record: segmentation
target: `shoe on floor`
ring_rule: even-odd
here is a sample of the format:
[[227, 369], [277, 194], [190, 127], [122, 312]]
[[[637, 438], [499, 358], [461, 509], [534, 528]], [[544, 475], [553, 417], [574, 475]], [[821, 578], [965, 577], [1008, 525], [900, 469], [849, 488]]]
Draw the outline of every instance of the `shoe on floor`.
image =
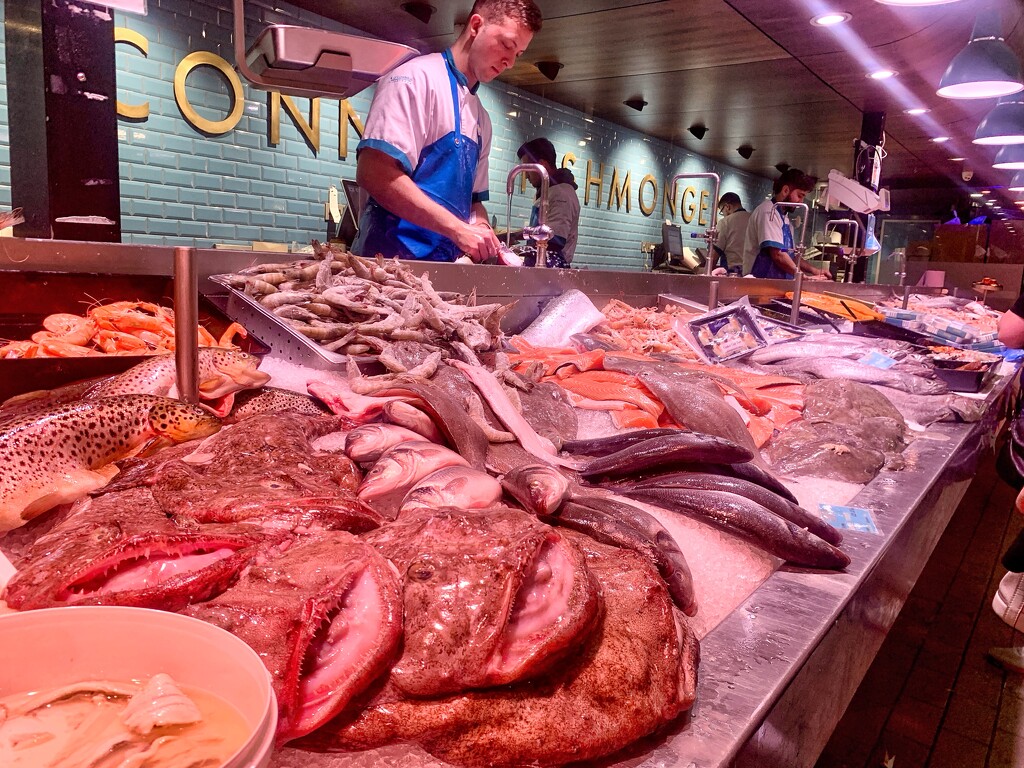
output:
[[992, 647], [987, 653], [987, 658], [993, 663], [1008, 672], [1019, 674], [1024, 674], [1024, 649], [1015, 647]]
[[1013, 628], [1019, 631], [1024, 631], [1024, 573], [1007, 572], [1001, 580], [992, 602], [992, 607], [997, 616]]

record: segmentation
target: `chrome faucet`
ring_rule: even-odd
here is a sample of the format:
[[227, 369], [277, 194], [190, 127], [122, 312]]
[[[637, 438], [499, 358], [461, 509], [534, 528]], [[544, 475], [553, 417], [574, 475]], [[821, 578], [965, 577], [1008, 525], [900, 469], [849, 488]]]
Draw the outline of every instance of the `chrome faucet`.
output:
[[674, 189], [677, 181], [683, 179], [712, 179], [714, 183], [713, 204], [711, 208], [711, 218], [709, 226], [705, 230], [703, 236], [707, 243], [707, 261], [705, 275], [710, 276], [717, 260], [714, 251], [714, 247], [718, 234], [716, 226], [720, 183], [720, 176], [712, 171], [704, 173], [680, 173], [673, 176], [669, 183], [670, 188]]
[[520, 173], [534, 172], [538, 173], [541, 179], [540, 198], [537, 227], [524, 227], [523, 234], [525, 238], [536, 242], [537, 254], [535, 267], [546, 267], [546, 260], [547, 244], [551, 237], [552, 231], [546, 224], [548, 204], [549, 176], [547, 170], [542, 165], [534, 163], [516, 164], [509, 172], [506, 185], [508, 200], [506, 222], [506, 247], [510, 246], [512, 197], [514, 192], [514, 181]]
[[801, 267], [805, 250], [804, 239], [807, 221], [809, 217], [809, 206], [805, 203], [776, 202], [775, 207], [785, 207], [797, 209], [802, 209], [803, 213], [799, 238], [794, 238], [793, 256], [796, 269], [794, 276], [794, 289], [790, 320], [792, 324], [796, 325], [799, 317], [799, 309], [802, 290], [802, 271]]
[[827, 236], [830, 226], [834, 229], [836, 225], [843, 225], [852, 226], [853, 230], [852, 246], [851, 253], [843, 256], [847, 262], [846, 273], [844, 282], [853, 283], [853, 274], [856, 263], [858, 257], [857, 253], [859, 244], [860, 232], [860, 223], [854, 219], [834, 219], [825, 223], [824, 231]]

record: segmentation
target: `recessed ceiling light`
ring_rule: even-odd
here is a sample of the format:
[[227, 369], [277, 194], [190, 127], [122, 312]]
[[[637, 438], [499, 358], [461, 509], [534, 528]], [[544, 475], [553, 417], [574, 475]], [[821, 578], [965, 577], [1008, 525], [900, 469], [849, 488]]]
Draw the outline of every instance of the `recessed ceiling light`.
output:
[[950, 157], [949, 160], [955, 162], [961, 162], [965, 160], [965, 158], [963, 157]]
[[896, 71], [887, 69], [882, 69], [869, 73], [866, 77], [876, 80], [881, 80], [891, 78], [898, 74]]
[[905, 110], [904, 111], [905, 114], [915, 116], [925, 114], [929, 112], [930, 110], [926, 108], [913, 108]]
[[983, 196], [982, 193], [972, 193], [971, 192], [970, 197], [975, 198], [980, 198]]
[[980, 192], [984, 195], [991, 194], [991, 190], [985, 189]]
[[938, 136], [940, 137], [935, 137], [931, 139], [932, 142], [937, 143], [942, 143], [946, 142], [950, 140], [950, 136]]
[[830, 12], [816, 16], [810, 20], [813, 25], [825, 27], [832, 26], [844, 23], [852, 18], [851, 14], [844, 12]]
[[958, 0], [875, 0], [882, 4], [898, 6], [922, 6], [946, 4], [954, 2]]

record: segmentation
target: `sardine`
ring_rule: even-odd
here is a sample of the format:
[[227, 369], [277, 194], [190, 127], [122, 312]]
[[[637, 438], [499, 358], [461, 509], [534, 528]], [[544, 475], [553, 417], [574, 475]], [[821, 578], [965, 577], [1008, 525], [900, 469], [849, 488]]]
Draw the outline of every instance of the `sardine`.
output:
[[448, 466], [431, 473], [418, 482], [407, 494], [401, 504], [401, 511], [414, 507], [425, 507], [437, 509], [444, 507], [456, 507], [463, 510], [476, 509], [487, 509], [497, 504], [502, 496], [502, 485], [489, 474], [464, 466]]
[[680, 462], [705, 462], [730, 464], [750, 461], [753, 455], [748, 449], [728, 440], [713, 435], [678, 431], [676, 434], [650, 439], [604, 457], [599, 457], [587, 463], [580, 471], [585, 478], [603, 475], [619, 476], [638, 473], [660, 467], [673, 466]]
[[811, 533], [779, 517], [751, 500], [733, 493], [675, 488], [637, 489], [626, 492], [627, 496], [683, 514], [737, 536], [790, 563], [813, 567], [840, 569], [849, 565], [850, 559], [845, 553]]
[[506, 473], [501, 480], [502, 487], [527, 510], [538, 515], [553, 515], [569, 495], [570, 481], [556, 468], [546, 464], [525, 464], [517, 467]]
[[537, 318], [524, 330], [518, 335], [533, 346], [544, 347], [567, 347], [572, 335], [585, 333], [606, 320], [606, 318], [586, 295], [577, 289], [570, 289], [560, 296], [549, 301]]
[[66, 405], [8, 422], [0, 432], [0, 533], [16, 528], [52, 507], [78, 499], [106, 485], [118, 471], [113, 462], [142, 452], [147, 449], [208, 436], [219, 430], [221, 422], [201, 407], [151, 395], [122, 395]]
[[364, 478], [356, 494], [365, 502], [399, 494], [403, 497], [415, 485], [428, 475], [444, 467], [457, 465], [468, 466], [466, 460], [450, 449], [425, 441], [418, 441], [400, 444], [390, 449], [381, 456]]
[[414, 431], [392, 424], [367, 424], [350, 431], [346, 436], [345, 453], [352, 460], [361, 463], [375, 462], [389, 449], [404, 442], [422, 441], [422, 436]]
[[755, 483], [739, 478], [701, 472], [676, 472], [649, 478], [630, 484], [631, 488], [688, 488], [697, 490], [725, 491], [743, 496], [763, 506], [770, 511], [802, 528], [806, 529], [828, 542], [837, 546], [842, 543], [842, 536], [840, 532], [817, 516], [785, 498]]

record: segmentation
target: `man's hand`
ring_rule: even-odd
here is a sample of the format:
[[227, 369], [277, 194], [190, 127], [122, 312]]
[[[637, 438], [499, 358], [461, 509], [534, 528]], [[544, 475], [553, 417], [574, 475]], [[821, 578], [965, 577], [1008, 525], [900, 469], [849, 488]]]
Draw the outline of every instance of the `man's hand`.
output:
[[496, 256], [499, 251], [499, 242], [494, 232], [485, 220], [471, 224], [460, 222], [460, 226], [456, 227], [449, 236], [459, 249], [468, 255], [474, 262], [479, 263]]

